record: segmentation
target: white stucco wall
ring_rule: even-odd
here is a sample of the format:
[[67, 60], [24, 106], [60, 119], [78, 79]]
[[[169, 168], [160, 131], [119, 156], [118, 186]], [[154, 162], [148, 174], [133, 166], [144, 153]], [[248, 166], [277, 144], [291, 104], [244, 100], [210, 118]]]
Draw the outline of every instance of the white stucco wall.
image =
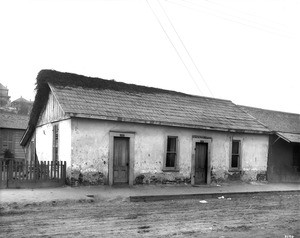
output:
[[[190, 177], [191, 171], [192, 145], [192, 136], [199, 136], [212, 138], [211, 147], [211, 163], [213, 176], [222, 179], [226, 179], [231, 172], [229, 170], [231, 141], [232, 137], [241, 139], [242, 143], [242, 160], [241, 164], [245, 179], [255, 179], [257, 174], [262, 171], [266, 171], [268, 151], [268, 135], [238, 134], [182, 128], [169, 127], [118, 122], [110, 122], [98, 120], [78, 119], [72, 119], [72, 155], [72, 169], [83, 171], [98, 171], [108, 176], [109, 148], [109, 131], [126, 132], [135, 132], [135, 149], [134, 176], [141, 174], [157, 175], [162, 174], [167, 177], [174, 176]], [[178, 158], [179, 172], [166, 173], [162, 172], [165, 153], [165, 149], [167, 136], [177, 136], [179, 141], [179, 153]]]
[[70, 167], [71, 163], [71, 119], [67, 119], [69, 120], [64, 120], [59, 122], [58, 125], [59, 123], [59, 160], [61, 161], [66, 161], [67, 165], [67, 167]]
[[36, 134], [36, 153], [39, 160], [40, 161], [52, 161], [52, 124], [50, 123], [48, 124], [37, 127], [35, 132]]
[[[53, 126], [52, 122], [47, 124], [43, 125], [36, 128], [36, 151], [39, 161], [52, 161], [52, 157], [53, 133]], [[67, 120], [63, 120], [57, 123], [59, 126], [59, 137], [58, 141], [59, 141], [58, 151], [59, 161], [67, 161], [67, 166], [71, 165], [71, 120], [69, 119]]]

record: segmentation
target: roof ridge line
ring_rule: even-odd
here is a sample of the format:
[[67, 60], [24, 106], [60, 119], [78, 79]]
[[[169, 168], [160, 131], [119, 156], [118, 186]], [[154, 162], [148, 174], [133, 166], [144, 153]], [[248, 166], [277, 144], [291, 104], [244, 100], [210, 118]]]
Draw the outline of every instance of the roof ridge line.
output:
[[260, 110], [273, 112], [285, 114], [289, 114], [296, 115], [300, 116], [300, 114], [291, 112], [280, 111], [278, 110], [267, 109], [255, 107], [242, 105], [237, 105], [239, 106], [249, 108], [256, 109]]
[[[135, 87], [140, 89], [155, 90], [153, 93], [159, 93], [163, 92], [171, 94], [176, 94], [184, 96], [202, 98], [220, 101], [232, 102], [233, 101], [227, 99], [223, 99], [205, 96], [190, 94], [173, 90], [164, 89], [160, 88], [142, 85], [126, 83], [125, 82], [117, 81], [114, 79], [105, 79], [97, 77], [92, 77], [79, 74], [72, 73], [66, 72], [62, 72], [54, 70], [49, 70], [45, 69], [47, 70], [41, 70], [40, 74], [41, 73], [54, 73], [67, 76], [71, 76], [80, 77], [91, 80], [102, 80], [108, 83], [114, 83], [120, 85], [125, 85], [131, 87], [129, 86]], [[80, 87], [85, 88], [81, 85], [76, 85], [78, 86], [72, 85], [63, 85], [58, 82], [53, 82], [52, 80], [51, 84], [56, 86], [69, 87]], [[86, 85], [86, 88], [90, 88], [91, 89], [95, 89], [95, 87], [93, 87]], [[115, 90], [110, 88], [105, 88], [109, 90]], [[139, 91], [137, 92], [143, 93], [143, 91]]]

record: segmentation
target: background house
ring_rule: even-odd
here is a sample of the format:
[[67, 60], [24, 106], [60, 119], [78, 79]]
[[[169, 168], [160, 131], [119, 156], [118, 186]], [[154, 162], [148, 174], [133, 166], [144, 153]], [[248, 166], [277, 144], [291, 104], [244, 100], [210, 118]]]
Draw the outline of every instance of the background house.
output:
[[[106, 183], [111, 184], [124, 183], [128, 184], [160, 182], [164, 183], [189, 182], [196, 184], [208, 183], [219, 180], [254, 180], [266, 178], [269, 137], [269, 130], [230, 101], [184, 94], [177, 92], [117, 82], [113, 80], [107, 80], [48, 70], [42, 70], [37, 77], [37, 92], [30, 118], [29, 125], [22, 139], [22, 144], [27, 152], [35, 150], [39, 160], [57, 161], [62, 160], [67, 161], [69, 180], [92, 184]], [[32, 159], [32, 155], [27, 158]]]
[[2, 160], [6, 157], [13, 157], [15, 160], [20, 161], [25, 159], [25, 154], [23, 149], [20, 144], [21, 139], [23, 135], [28, 124], [29, 117], [22, 115], [18, 115], [14, 113], [5, 112], [0, 110], [0, 160]]
[[279, 182], [300, 182], [300, 115], [298, 114], [275, 111], [256, 108], [250, 107], [241, 106], [241, 108], [250, 114], [266, 126], [274, 133], [270, 135], [269, 147], [269, 151], [268, 168], [267, 173], [268, 181]]
[[30, 112], [33, 104], [33, 102], [27, 100], [21, 96], [21, 97], [13, 101], [12, 100], [11, 107], [14, 108], [17, 114], [28, 115], [29, 115]]
[[8, 87], [3, 86], [0, 82], [0, 108], [3, 107], [7, 106], [9, 103], [10, 96], [8, 96], [8, 91], [10, 91], [6, 88]]

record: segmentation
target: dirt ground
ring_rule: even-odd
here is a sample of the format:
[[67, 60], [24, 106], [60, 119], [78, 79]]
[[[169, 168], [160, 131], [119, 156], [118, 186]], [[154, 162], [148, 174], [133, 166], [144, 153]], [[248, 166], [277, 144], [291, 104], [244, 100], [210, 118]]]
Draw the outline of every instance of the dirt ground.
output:
[[299, 209], [300, 193], [293, 194], [262, 196], [258, 195], [238, 198], [208, 199], [206, 203], [202, 203], [198, 200], [181, 200], [154, 202], [129, 202], [128, 199], [100, 200], [87, 199], [75, 202], [68, 202], [38, 203], [18, 205], [13, 203], [7, 206], [1, 206], [0, 221], [0, 237], [274, 237], [293, 238], [300, 237], [300, 214]]

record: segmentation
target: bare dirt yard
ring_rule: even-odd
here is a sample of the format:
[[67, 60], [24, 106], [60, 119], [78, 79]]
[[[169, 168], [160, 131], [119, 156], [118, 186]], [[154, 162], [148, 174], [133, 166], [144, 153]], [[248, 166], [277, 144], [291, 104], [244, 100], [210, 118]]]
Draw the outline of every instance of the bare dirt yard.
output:
[[299, 211], [300, 193], [264, 196], [259, 195], [228, 199], [208, 199], [206, 203], [201, 203], [199, 199], [152, 202], [131, 202], [127, 199], [101, 200], [95, 200], [71, 202], [56, 202], [41, 204], [37, 203], [31, 204], [12, 204], [5, 206], [1, 205], [0, 222], [0, 237], [7, 237], [272, 237], [293, 238], [300, 237], [300, 218]]

